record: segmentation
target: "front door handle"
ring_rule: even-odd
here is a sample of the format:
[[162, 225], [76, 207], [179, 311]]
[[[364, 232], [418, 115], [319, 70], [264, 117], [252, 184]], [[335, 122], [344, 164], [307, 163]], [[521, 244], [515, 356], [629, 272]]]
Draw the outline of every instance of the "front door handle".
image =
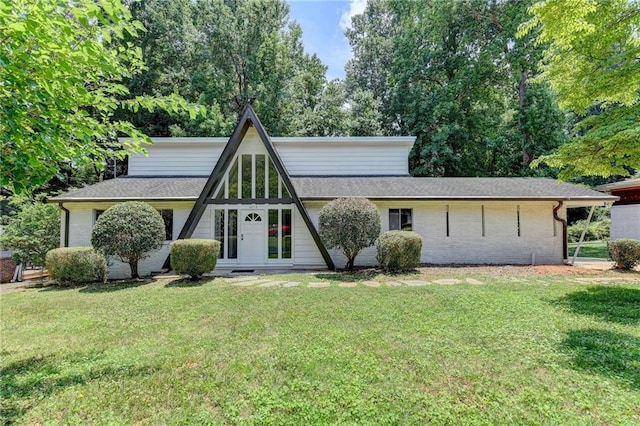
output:
[[241, 241], [243, 241], [243, 234], [241, 234]]

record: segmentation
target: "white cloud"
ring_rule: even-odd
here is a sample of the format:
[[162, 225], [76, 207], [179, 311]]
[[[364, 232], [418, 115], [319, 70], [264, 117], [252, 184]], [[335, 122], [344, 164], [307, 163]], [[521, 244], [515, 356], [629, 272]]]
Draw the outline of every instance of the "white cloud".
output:
[[367, 0], [350, 0], [348, 9], [343, 12], [341, 16], [339, 26], [344, 30], [351, 27], [351, 18], [356, 15], [363, 13], [366, 7]]

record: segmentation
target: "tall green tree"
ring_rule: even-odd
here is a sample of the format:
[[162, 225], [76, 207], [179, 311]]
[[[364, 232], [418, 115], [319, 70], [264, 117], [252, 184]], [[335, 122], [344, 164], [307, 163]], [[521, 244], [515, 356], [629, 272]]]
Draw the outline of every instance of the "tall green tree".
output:
[[413, 134], [418, 138], [410, 157], [410, 166], [412, 174], [437, 176], [526, 175], [550, 171], [532, 172], [528, 165], [532, 160], [558, 146], [564, 139], [565, 120], [551, 92], [543, 85], [535, 85], [530, 81], [537, 73], [537, 62], [545, 46], [535, 46], [533, 36], [526, 39], [515, 39], [515, 33], [519, 25], [527, 19], [527, 1], [505, 1], [458, 0], [446, 2], [374, 0], [368, 2], [364, 13], [355, 17], [347, 35], [354, 51], [354, 57], [347, 66], [347, 87], [349, 93], [358, 88], [368, 89], [380, 103], [379, 113], [383, 118], [383, 131], [388, 134]]
[[[60, 0], [35, 1], [17, 0], [0, 3], [0, 146], [1, 163], [0, 185], [17, 193], [26, 192], [46, 182], [57, 174], [61, 163], [79, 165], [94, 163], [102, 166], [106, 158], [123, 157], [129, 152], [142, 150], [141, 143], [149, 140], [128, 121], [113, 120], [114, 111], [121, 109], [136, 111], [141, 108], [153, 109], [162, 108], [172, 111], [187, 109], [186, 101], [176, 96], [157, 98], [150, 96], [139, 96], [127, 99], [128, 89], [121, 83], [144, 69], [140, 50], [129, 44], [119, 43], [127, 37], [137, 36], [143, 29], [142, 25], [131, 17], [130, 11], [117, 0], [78, 0], [71, 2]], [[132, 140], [125, 145], [118, 143], [117, 136], [122, 134], [132, 136]]]
[[561, 177], [567, 178], [582, 175], [629, 175], [629, 168], [640, 168], [640, 55], [640, 3], [636, 1], [620, 0], [547, 0], [536, 3], [530, 10], [534, 17], [522, 27], [521, 36], [537, 29], [539, 42], [549, 44], [544, 56], [541, 78], [548, 81], [557, 92], [561, 106], [582, 116], [575, 128], [575, 135], [570, 143], [562, 146], [555, 154], [543, 157], [540, 161], [562, 169]]
[[[136, 41], [149, 68], [127, 84], [133, 94], [164, 94], [176, 92], [192, 102], [205, 105], [210, 113], [196, 121], [185, 115], [176, 117], [161, 113], [141, 116], [134, 123], [151, 135], [162, 136], [174, 135], [205, 136], [228, 135], [232, 130], [238, 115], [247, 101], [254, 100], [254, 107], [266, 128], [274, 135], [289, 135], [298, 131], [295, 124], [296, 117], [314, 108], [319, 101], [326, 84], [326, 68], [316, 56], [304, 52], [300, 26], [289, 19], [289, 7], [284, 0], [197, 0], [177, 0], [171, 3], [164, 0], [131, 1], [130, 8], [134, 17], [142, 22], [149, 31]], [[125, 110], [124, 117], [131, 116]]]

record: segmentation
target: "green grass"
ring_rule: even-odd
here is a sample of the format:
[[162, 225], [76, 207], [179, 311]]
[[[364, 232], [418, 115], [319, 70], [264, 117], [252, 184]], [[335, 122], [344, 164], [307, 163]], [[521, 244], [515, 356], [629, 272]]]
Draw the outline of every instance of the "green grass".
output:
[[[4, 422], [22, 424], [559, 424], [639, 424], [640, 412], [640, 274], [608, 272], [600, 274], [557, 276], [541, 274], [533, 268], [428, 269], [424, 276], [340, 275], [331, 274], [272, 276], [268, 278], [302, 282], [331, 281], [329, 288], [268, 288], [232, 286], [219, 278], [195, 282], [162, 280], [116, 285], [112, 284], [66, 289], [49, 288], [2, 295], [1, 405]], [[425, 279], [445, 278], [478, 278], [484, 285], [459, 284], [448, 286], [433, 284], [421, 287], [338, 288], [338, 281]]]
[[[609, 259], [608, 251], [606, 241], [587, 241], [583, 242], [579, 252], [578, 257], [599, 258]], [[578, 243], [569, 243], [568, 247], [569, 249], [569, 257], [573, 256]]]

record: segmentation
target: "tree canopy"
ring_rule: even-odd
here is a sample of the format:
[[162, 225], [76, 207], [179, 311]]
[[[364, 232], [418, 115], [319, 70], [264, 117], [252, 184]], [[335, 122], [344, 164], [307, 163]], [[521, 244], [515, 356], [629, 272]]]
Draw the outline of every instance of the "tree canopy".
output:
[[531, 82], [538, 72], [537, 64], [544, 47], [533, 44], [533, 37], [516, 39], [515, 34], [519, 25], [527, 19], [527, 8], [533, 1], [500, 1], [464, 0], [445, 2], [386, 0], [370, 0], [363, 14], [353, 17], [352, 28], [346, 32], [355, 56], [347, 65], [347, 91], [366, 90], [377, 100], [384, 134], [413, 134], [418, 138], [410, 157], [411, 174], [425, 176], [502, 176], [548, 174], [550, 170], [532, 171], [529, 166], [532, 160], [553, 150], [566, 140], [565, 118], [558, 108], [554, 95], [547, 85]]
[[553, 166], [562, 168], [561, 176], [566, 178], [579, 175], [628, 175], [630, 168], [640, 168], [640, 65], [640, 3], [636, 1], [618, 0], [546, 0], [536, 3], [530, 10], [533, 16], [521, 29], [520, 35], [525, 35], [533, 31], [538, 31], [538, 43], [546, 43], [549, 47], [543, 54], [541, 79], [548, 81], [558, 94], [561, 106], [578, 114], [580, 118], [575, 127], [575, 135], [571, 143], [564, 145], [555, 154], [543, 157], [541, 161]]
[[[158, 98], [151, 96], [128, 97], [128, 90], [123, 82], [141, 72], [144, 67], [140, 50], [124, 40], [128, 37], [134, 37], [143, 31], [142, 25], [131, 17], [130, 11], [117, 0], [78, 0], [71, 2], [63, 0], [0, 2], [0, 153], [2, 160], [0, 178], [0, 186], [19, 193], [26, 192], [46, 182], [56, 175], [63, 164], [83, 165], [92, 162], [102, 166], [107, 158], [123, 157], [129, 152], [142, 150], [141, 143], [149, 139], [128, 121], [112, 119], [118, 109], [130, 110], [163, 108], [172, 111], [189, 110], [193, 118], [196, 111], [177, 96]], [[127, 135], [133, 137], [126, 145], [118, 144], [117, 135]]]

